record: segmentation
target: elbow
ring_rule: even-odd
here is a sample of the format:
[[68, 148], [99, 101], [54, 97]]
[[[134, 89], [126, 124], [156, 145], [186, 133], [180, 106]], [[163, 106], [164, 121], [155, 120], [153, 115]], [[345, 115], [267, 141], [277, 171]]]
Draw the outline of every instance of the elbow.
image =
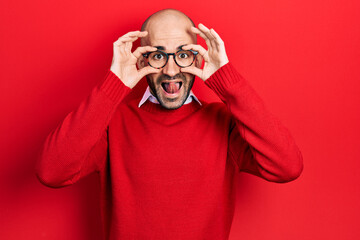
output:
[[287, 158], [286, 165], [281, 168], [282, 169], [279, 173], [277, 177], [275, 182], [284, 183], [290, 182], [295, 180], [299, 178], [301, 175], [303, 171], [304, 166], [303, 165], [303, 159], [302, 155], [300, 151], [296, 151], [298, 152], [292, 156], [288, 156]]
[[296, 151], [296, 154], [290, 155], [289, 154], [285, 156], [284, 155], [273, 158], [272, 165], [265, 167], [264, 165], [259, 168], [260, 175], [266, 180], [271, 182], [280, 183], [285, 183], [293, 181], [299, 178], [303, 171], [303, 160], [302, 155], [300, 151]]
[[45, 175], [38, 171], [36, 171], [36, 176], [40, 183], [48, 187], [54, 188], [58, 188], [58, 186], [54, 181], [47, 177]]
[[65, 181], [61, 180], [58, 178], [49, 174], [43, 173], [45, 172], [36, 171], [36, 176], [39, 181], [44, 185], [51, 188], [61, 188], [73, 184], [68, 181]]
[[78, 177], [78, 171], [70, 171], [62, 166], [69, 166], [69, 164], [61, 164], [58, 162], [67, 162], [65, 161], [59, 161], [59, 156], [54, 157], [50, 155], [43, 151], [40, 151], [38, 154], [35, 169], [35, 174], [38, 180], [44, 185], [51, 188], [61, 188], [70, 185], [74, 183], [74, 179]]
[[303, 166], [301, 163], [301, 166], [297, 166], [296, 168], [291, 169], [286, 172], [281, 176], [279, 178], [278, 182], [281, 183], [285, 183], [293, 181], [299, 178], [303, 170]]
[[44, 185], [51, 188], [59, 188], [67, 186], [73, 184], [73, 180], [72, 182], [73, 177], [63, 177], [65, 176], [69, 176], [64, 174], [60, 174], [62, 170], [54, 168], [53, 165], [49, 165], [41, 162], [41, 158], [36, 165], [35, 174], [38, 180]]

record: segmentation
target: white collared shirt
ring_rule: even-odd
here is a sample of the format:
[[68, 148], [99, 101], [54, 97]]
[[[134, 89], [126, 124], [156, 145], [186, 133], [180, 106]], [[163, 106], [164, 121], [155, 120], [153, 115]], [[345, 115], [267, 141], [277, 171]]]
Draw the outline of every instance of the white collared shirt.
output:
[[[154, 97], [150, 91], [150, 90], [149, 86], [148, 86], [138, 106], [139, 107], [147, 101], [145, 100], [148, 100], [154, 103], [159, 104], [158, 100]], [[190, 89], [190, 93], [188, 97], [184, 103], [184, 104], [188, 104], [188, 103], [192, 102], [193, 98], [201, 105], [202, 105], [201, 103], [191, 90]]]

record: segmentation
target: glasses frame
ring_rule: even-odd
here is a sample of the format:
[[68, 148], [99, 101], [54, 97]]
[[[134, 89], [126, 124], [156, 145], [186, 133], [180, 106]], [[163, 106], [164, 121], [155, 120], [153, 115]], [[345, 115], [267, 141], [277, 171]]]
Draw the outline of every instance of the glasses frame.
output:
[[[148, 62], [149, 66], [150, 66], [156, 69], [160, 69], [166, 66], [171, 55], [173, 56], [174, 61], [176, 64], [178, 66], [182, 68], [188, 67], [192, 65], [193, 64], [195, 60], [197, 55], [200, 52], [195, 51], [191, 49], [187, 50], [179, 49], [177, 52], [173, 53], [167, 53], [161, 50], [158, 50], [150, 52], [144, 53], [143, 56], [144, 58], [148, 59], [149, 55], [154, 52], [158, 52], [163, 53], [166, 57], [166, 61], [163, 66], [159, 67], [155, 67], [151, 65], [149, 61]], [[187, 66], [182, 66], [177, 63], [176, 58], [176, 54], [181, 51], [189, 51], [193, 53], [194, 55], [192, 62]]]

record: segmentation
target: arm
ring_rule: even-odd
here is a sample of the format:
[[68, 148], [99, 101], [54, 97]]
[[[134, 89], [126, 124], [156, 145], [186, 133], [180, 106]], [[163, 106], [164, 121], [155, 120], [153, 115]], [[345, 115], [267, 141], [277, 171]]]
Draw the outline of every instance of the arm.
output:
[[117, 106], [127, 94], [130, 89], [123, 84], [110, 70], [108, 72], [103, 81], [93, 89], [89, 96], [82, 102], [77, 109], [67, 115], [60, 125], [48, 135], [42, 148], [37, 164], [37, 175], [39, 180], [44, 184], [51, 187], [62, 187], [72, 184], [82, 177], [99, 169], [106, 157], [107, 149], [107, 126]]
[[220, 98], [227, 106], [233, 117], [231, 124], [229, 140], [229, 155], [237, 165], [239, 171], [244, 171], [274, 182], [287, 182], [296, 179], [302, 171], [302, 155], [290, 133], [275, 116], [270, 113], [263, 102], [251, 86], [247, 82], [234, 68], [230, 62], [222, 67], [209, 78], [205, 82]]
[[280, 121], [267, 110], [263, 102], [253, 89], [247, 82], [234, 68], [229, 61], [226, 54], [224, 43], [218, 34], [212, 29], [210, 30], [200, 23], [198, 28], [192, 28], [193, 32], [200, 35], [206, 42], [208, 50], [205, 50], [202, 46], [190, 44], [182, 49], [192, 49], [199, 52], [205, 62], [203, 70], [197, 67], [201, 64], [182, 69], [182, 71], [191, 73], [201, 78], [220, 98], [227, 106], [232, 115], [229, 137], [229, 156], [236, 164], [238, 170], [248, 172], [273, 182], [287, 182], [296, 179], [303, 170], [302, 155], [295, 143], [289, 131], [280, 122]]
[[131, 54], [132, 42], [139, 38], [147, 35], [147, 33], [137, 31], [126, 34], [118, 39], [114, 44], [114, 51], [112, 64], [104, 79], [94, 88], [86, 99], [82, 101], [77, 109], [67, 115], [60, 125], [48, 135], [44, 143], [40, 152], [36, 167], [36, 173], [39, 180], [44, 184], [50, 187], [63, 187], [74, 183], [84, 176], [92, 172], [100, 170], [103, 166], [107, 157], [108, 139], [108, 125], [117, 107], [120, 103], [143, 76], [158, 70], [150, 68], [145, 68], [139, 71], [136, 68], [136, 63], [141, 54], [147, 51], [155, 50], [151, 47], [139, 47]]

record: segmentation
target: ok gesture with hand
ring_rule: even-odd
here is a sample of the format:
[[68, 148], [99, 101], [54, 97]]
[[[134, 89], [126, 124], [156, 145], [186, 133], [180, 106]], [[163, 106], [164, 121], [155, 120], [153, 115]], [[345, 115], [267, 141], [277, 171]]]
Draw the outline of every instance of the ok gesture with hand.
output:
[[220, 68], [229, 62], [226, 53], [224, 43], [220, 37], [215, 31], [214, 28], [210, 30], [202, 24], [198, 24], [198, 28], [192, 26], [191, 30], [195, 33], [200, 35], [205, 41], [207, 45], [208, 50], [205, 50], [201, 45], [191, 44], [183, 46], [182, 49], [187, 50], [191, 49], [199, 52], [199, 53], [203, 58], [205, 62], [203, 69], [197, 68], [196, 66], [192, 65], [188, 67], [180, 69], [183, 72], [187, 72], [195, 75], [205, 81], [214, 73]]
[[149, 33], [146, 31], [142, 32], [138, 31], [134, 31], [126, 34], [121, 37], [113, 43], [113, 56], [112, 63], [110, 69], [114, 74], [118, 76], [123, 83], [130, 88], [133, 88], [145, 75], [159, 72], [160, 70], [148, 66], [141, 69], [137, 71], [136, 65], [137, 61], [145, 52], [158, 50], [156, 48], [149, 46], [139, 47], [132, 53], [131, 51], [132, 47], [132, 43], [139, 38], [144, 37]]

